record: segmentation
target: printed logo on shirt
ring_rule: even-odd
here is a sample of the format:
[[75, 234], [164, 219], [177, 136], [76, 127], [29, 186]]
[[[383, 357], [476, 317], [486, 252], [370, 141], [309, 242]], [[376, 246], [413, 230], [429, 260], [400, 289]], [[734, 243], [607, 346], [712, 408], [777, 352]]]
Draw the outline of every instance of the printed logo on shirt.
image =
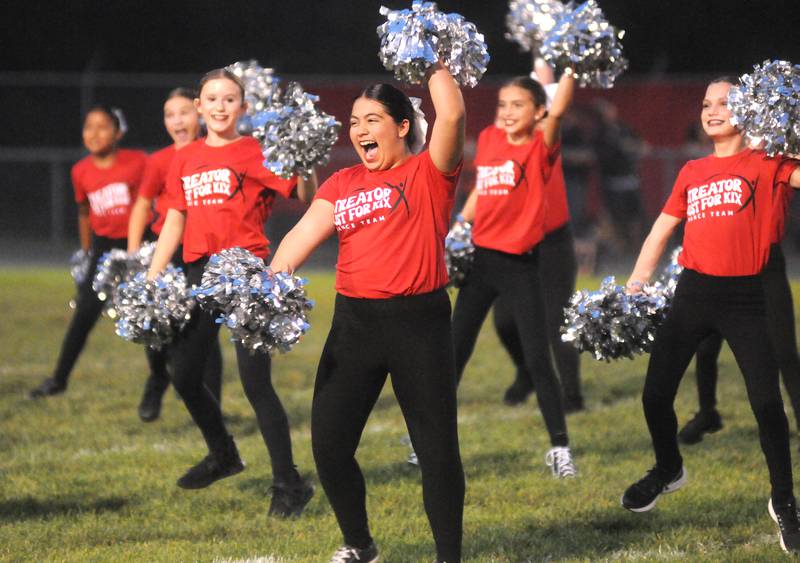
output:
[[504, 196], [516, 190], [522, 183], [525, 178], [525, 168], [515, 161], [510, 159], [498, 165], [490, 165], [486, 166], [482, 165], [477, 166], [476, 177], [476, 188], [479, 196]]
[[222, 205], [236, 194], [242, 187], [245, 177], [245, 172], [240, 175], [232, 169], [226, 167], [188, 175], [181, 178], [187, 207], [208, 206]]
[[395, 184], [384, 182], [384, 186], [380, 186], [369, 189], [359, 188], [347, 198], [335, 200], [334, 221], [337, 231], [353, 230], [368, 225], [385, 222], [388, 216], [399, 209], [405, 211], [406, 215], [410, 215], [410, 209], [406, 194], [405, 181]]
[[121, 182], [117, 182], [105, 186], [87, 194], [92, 212], [97, 216], [104, 216], [123, 215], [127, 213], [130, 205], [130, 194], [128, 184]]
[[714, 175], [703, 185], [687, 188], [687, 222], [714, 217], [731, 217], [747, 208], [751, 204], [755, 212], [755, 192], [754, 183], [741, 176], [733, 175]]

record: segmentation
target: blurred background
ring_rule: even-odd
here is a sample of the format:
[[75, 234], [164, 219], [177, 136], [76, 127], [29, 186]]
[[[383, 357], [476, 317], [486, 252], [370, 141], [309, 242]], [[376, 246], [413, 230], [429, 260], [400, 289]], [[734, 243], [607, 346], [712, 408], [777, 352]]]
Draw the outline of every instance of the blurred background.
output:
[[[0, 152], [0, 264], [36, 262], [62, 264], [77, 246], [76, 212], [69, 177], [70, 166], [84, 155], [80, 134], [83, 113], [96, 101], [123, 108], [130, 128], [122, 146], [155, 150], [171, 143], [162, 125], [162, 105], [167, 92], [177, 86], [194, 86], [205, 71], [241, 60], [256, 59], [283, 79], [300, 81], [305, 89], [321, 96], [320, 107], [346, 123], [352, 99], [366, 83], [392, 80], [378, 61], [375, 28], [386, 19], [377, 12], [382, 4], [394, 9], [410, 7], [410, 2], [359, 0], [303, 1], [178, 1], [88, 0], [3, 2], [0, 87], [3, 110]], [[739, 75], [766, 59], [784, 59], [800, 64], [800, 43], [795, 39], [800, 17], [797, 1], [696, 1], [646, 2], [598, 0], [609, 21], [626, 32], [622, 43], [631, 65], [612, 90], [581, 89], [563, 127], [563, 158], [573, 226], [583, 273], [603, 272], [632, 259], [684, 161], [708, 154], [709, 146], [699, 125], [699, 110], [707, 80], [722, 75]], [[478, 88], [465, 91], [469, 138], [466, 159], [469, 164], [478, 132], [493, 121], [498, 86], [507, 78], [531, 71], [531, 56], [505, 37], [506, 0], [453, 0], [437, 2], [442, 11], [461, 13], [484, 34], [492, 60]], [[304, 210], [297, 202], [281, 201], [266, 230], [275, 244]], [[319, 178], [323, 181], [332, 171], [356, 161], [344, 132]], [[789, 254], [800, 246], [800, 207], [794, 207], [785, 246]], [[335, 243], [316, 256], [315, 266], [332, 266], [335, 260]], [[468, 164], [461, 179], [459, 201], [471, 187], [472, 171]], [[638, 215], [625, 212], [638, 205]]]

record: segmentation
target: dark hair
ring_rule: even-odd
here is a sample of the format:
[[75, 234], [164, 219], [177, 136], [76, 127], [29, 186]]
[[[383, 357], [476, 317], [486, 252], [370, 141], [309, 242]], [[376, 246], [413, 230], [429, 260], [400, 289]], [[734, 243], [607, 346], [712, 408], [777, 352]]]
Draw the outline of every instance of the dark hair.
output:
[[193, 100], [198, 97], [198, 92], [193, 89], [184, 87], [177, 87], [170, 91], [167, 96], [165, 101], [168, 101], [173, 98], [178, 97], [187, 98], [185, 99]]
[[411, 102], [406, 94], [397, 88], [389, 84], [383, 83], [378, 83], [367, 86], [354, 101], [361, 97], [377, 101], [382, 105], [395, 122], [399, 125], [406, 119], [409, 123], [409, 129], [405, 139], [406, 146], [410, 149], [415, 146], [416, 141], [415, 120], [415, 113]]
[[116, 131], [121, 131], [121, 125], [120, 116], [122, 112], [118, 108], [114, 108], [105, 104], [98, 103], [91, 106], [84, 116], [84, 123], [89, 114], [96, 112], [100, 112], [106, 114], [113, 124]]
[[197, 93], [201, 93], [203, 88], [209, 81], [217, 79], [227, 79], [232, 81], [237, 85], [240, 90], [243, 102], [245, 98], [245, 88], [242, 80], [229, 70], [226, 68], [219, 68], [207, 72], [201, 79], [198, 86]]
[[547, 98], [545, 91], [541, 83], [527, 76], [519, 76], [511, 79], [502, 85], [503, 88], [512, 86], [521, 88], [527, 90], [530, 94], [536, 107], [542, 106], [546, 106]]
[[739, 78], [731, 75], [723, 75], [715, 78], [710, 81], [709, 84], [722, 83], [724, 82], [733, 85], [739, 84]]

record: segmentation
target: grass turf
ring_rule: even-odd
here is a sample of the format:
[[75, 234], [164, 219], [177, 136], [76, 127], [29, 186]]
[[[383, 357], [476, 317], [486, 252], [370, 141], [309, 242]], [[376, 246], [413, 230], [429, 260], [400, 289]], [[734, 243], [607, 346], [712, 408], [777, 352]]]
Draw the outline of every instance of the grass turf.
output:
[[[65, 270], [9, 269], [0, 272], [0, 451], [0, 559], [42, 561], [326, 561], [341, 541], [334, 517], [320, 487], [301, 519], [288, 521], [266, 518], [270, 472], [266, 451], [237, 377], [233, 349], [223, 333], [224, 370], [223, 409], [248, 467], [245, 472], [202, 491], [181, 491], [174, 480], [206, 453], [201, 436], [172, 390], [167, 394], [161, 420], [147, 425], [138, 420], [136, 410], [147, 371], [143, 349], [114, 336], [112, 322], [102, 318], [93, 332], [64, 395], [39, 401], [26, 400], [25, 393], [50, 373], [71, 312], [66, 305], [74, 289]], [[682, 491], [659, 500], [657, 509], [647, 514], [632, 514], [619, 507], [621, 491], [654, 463], [639, 400], [647, 357], [607, 364], [583, 357], [584, 392], [589, 410], [569, 417], [570, 438], [580, 474], [576, 480], [554, 481], [543, 461], [549, 442], [534, 399], [517, 409], [501, 405], [502, 392], [512, 379], [512, 367], [487, 322], [459, 392], [461, 449], [467, 480], [464, 540], [465, 561], [495, 562], [605, 560], [771, 560], [781, 558], [777, 530], [767, 514], [768, 477], [740, 374], [727, 347], [721, 358], [719, 402], [726, 428], [695, 446], [682, 448], [690, 481]], [[406, 465], [405, 425], [388, 383], [364, 433], [358, 456], [366, 477], [371, 526], [385, 562], [432, 561], [436, 553], [422, 506], [418, 469]], [[296, 462], [303, 473], [313, 473], [309, 428], [310, 404], [316, 365], [332, 314], [332, 273], [310, 273], [310, 292], [317, 303], [310, 333], [294, 351], [273, 361], [273, 377], [290, 417]], [[676, 404], [680, 422], [685, 422], [697, 406], [692, 376], [684, 382]], [[598, 280], [580, 280], [581, 287], [595, 287]]]

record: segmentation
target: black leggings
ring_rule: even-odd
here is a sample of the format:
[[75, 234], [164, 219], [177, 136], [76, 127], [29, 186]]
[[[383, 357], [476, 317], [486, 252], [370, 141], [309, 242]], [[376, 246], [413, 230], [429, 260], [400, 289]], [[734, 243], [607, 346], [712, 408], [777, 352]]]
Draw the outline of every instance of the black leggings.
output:
[[[193, 310], [190, 322], [175, 341], [172, 347], [173, 373], [173, 384], [201, 432], [211, 452], [220, 455], [226, 453], [229, 436], [223, 420], [220, 405], [203, 382], [203, 374], [209, 353], [218, 337], [220, 325], [215, 322], [215, 317], [196, 306]], [[235, 345], [239, 372], [245, 393], [255, 412], [259, 428], [270, 455], [274, 479], [278, 481], [289, 481], [295, 474], [287, 415], [271, 382], [271, 359], [267, 353], [249, 353], [241, 344]], [[189, 284], [200, 284], [206, 259], [187, 265], [187, 280]]]
[[[582, 400], [580, 381], [580, 363], [578, 350], [570, 343], [562, 342], [560, 329], [564, 318], [563, 308], [567, 306], [574, 291], [577, 274], [577, 265], [573, 237], [568, 224], [546, 235], [539, 245], [539, 273], [544, 302], [548, 341], [552, 351], [564, 396], [567, 400], [577, 402]], [[533, 380], [532, 376], [526, 372], [522, 343], [514, 319], [515, 302], [508, 298], [498, 297], [494, 304], [494, 323], [498, 336], [514, 362], [519, 376]]]
[[456, 371], [459, 381], [471, 355], [484, 320], [493, 302], [500, 297], [512, 305], [514, 325], [518, 328], [526, 370], [533, 379], [540, 408], [553, 446], [568, 446], [568, 436], [562, 401], [560, 385], [552, 365], [546, 331], [545, 312], [541, 293], [538, 263], [538, 248], [529, 254], [517, 255], [476, 247], [473, 267], [457, 298], [453, 319], [453, 334], [455, 346]]
[[[800, 363], [796, 341], [793, 299], [786, 271], [786, 263], [780, 244], [773, 244], [770, 249], [769, 261], [762, 273], [762, 281], [764, 288], [765, 309], [770, 338], [780, 372], [794, 412], [798, 428], [800, 429]], [[713, 334], [701, 343], [697, 350], [696, 361], [696, 371], [697, 385], [701, 410], [713, 410], [716, 405], [716, 388], [718, 376], [717, 362], [722, 343], [722, 337], [718, 334]]]
[[371, 541], [365, 502], [365, 483], [355, 455], [365, 424], [389, 373], [394, 391], [403, 414], [421, 468], [424, 506], [435, 538], [438, 560], [452, 563], [460, 561], [464, 494], [464, 479], [458, 444], [455, 371], [453, 361], [449, 298], [443, 289], [427, 294], [386, 299], [356, 299], [337, 294], [332, 325], [319, 363], [312, 407], [312, 446], [320, 481], [334, 510], [346, 544], [360, 548], [368, 546]]
[[761, 276], [721, 277], [704, 275], [688, 269], [681, 275], [668, 316], [658, 330], [648, 366], [642, 401], [655, 452], [657, 467], [669, 472], [677, 471], [683, 464], [677, 442], [677, 421], [674, 409], [674, 401], [680, 381], [700, 342], [714, 332], [721, 334], [732, 350], [744, 378], [749, 400], [758, 425], [760, 441], [768, 467], [774, 503], [784, 504], [793, 498], [788, 426], [780, 394], [777, 365], [772, 352], [764, 309], [764, 295]]

